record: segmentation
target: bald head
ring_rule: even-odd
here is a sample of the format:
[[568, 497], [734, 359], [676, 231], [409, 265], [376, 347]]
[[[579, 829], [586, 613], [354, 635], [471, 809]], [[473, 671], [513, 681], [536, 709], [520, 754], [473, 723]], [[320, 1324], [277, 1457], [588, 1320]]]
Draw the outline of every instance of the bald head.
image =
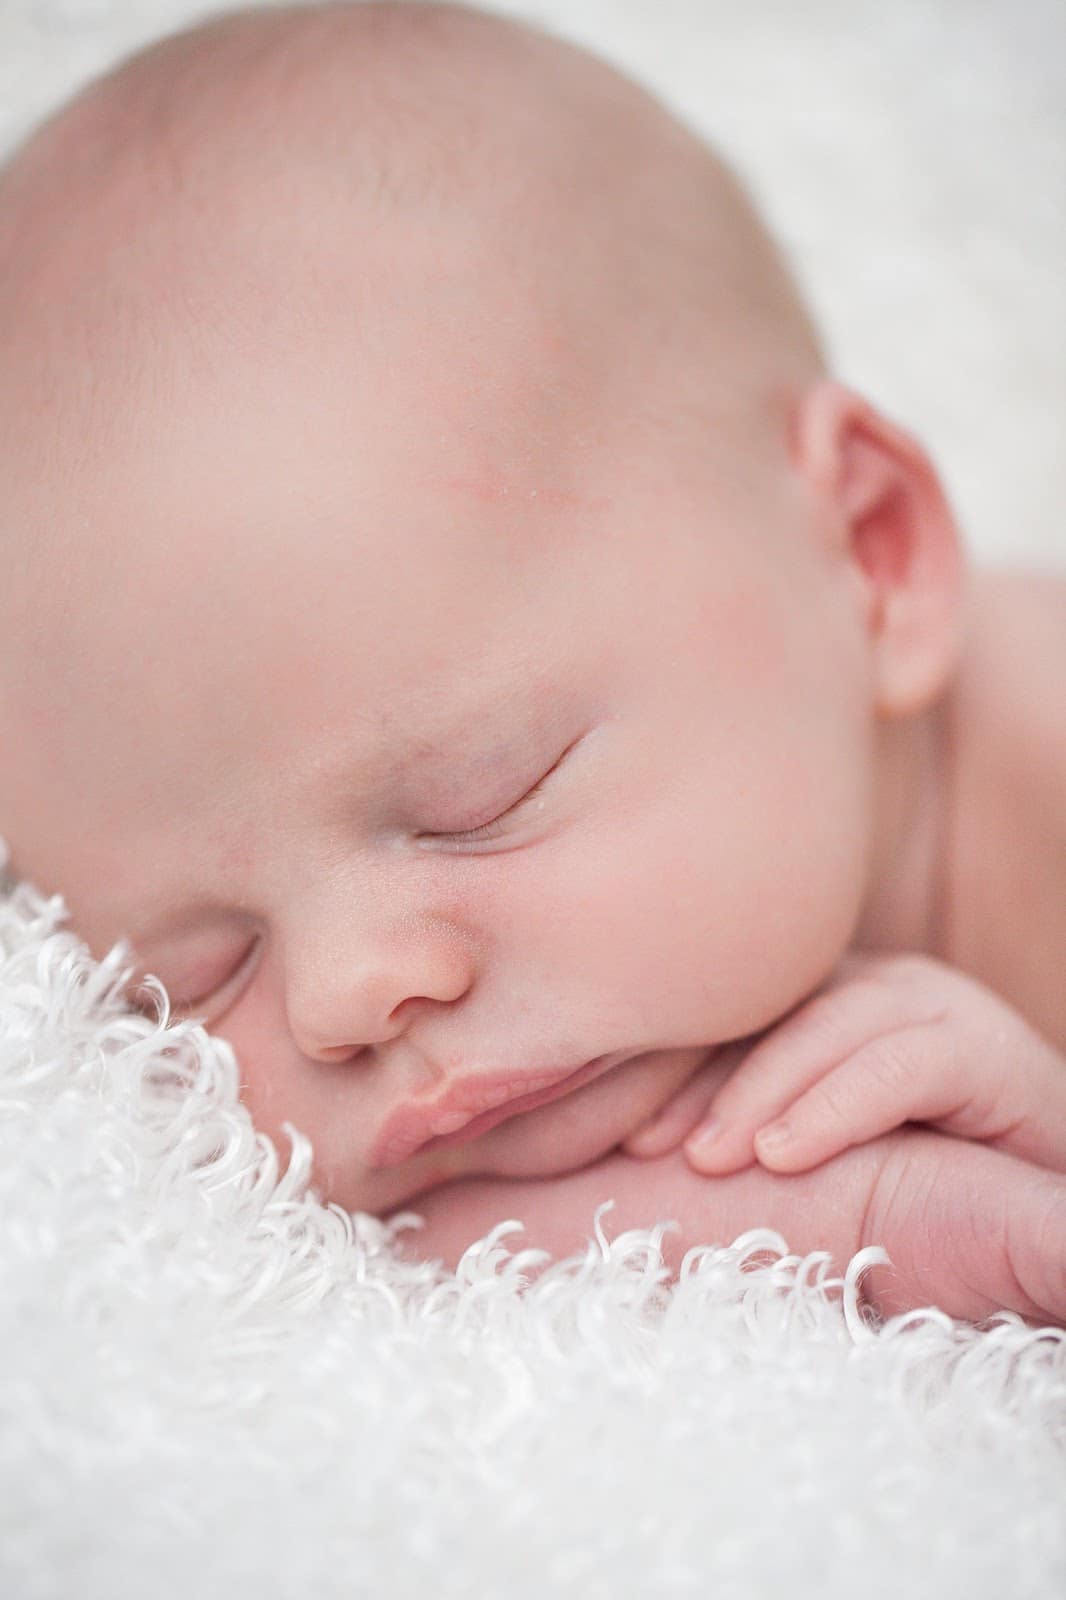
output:
[[[337, 439], [336, 451], [381, 452], [370, 423], [394, 416], [389, 438], [408, 441], [395, 470], [427, 439], [456, 456], [476, 441], [496, 463], [571, 462], [576, 475], [619, 416], [631, 451], [669, 434], [742, 476], [784, 437], [794, 401], [821, 368], [816, 336], [774, 246], [730, 170], [648, 92], [592, 55], [543, 31], [463, 6], [402, 3], [299, 6], [228, 14], [147, 48], [87, 88], [18, 151], [0, 175], [0, 456], [8, 513], [0, 628], [46, 601], [59, 630], [74, 615], [89, 564], [126, 570], [151, 519], [157, 541], [187, 538], [191, 462], [200, 481], [255, 481], [274, 437]], [[383, 386], [396, 382], [391, 414]]]
[[[591, 321], [604, 320], [611, 338], [639, 338], [700, 355], [705, 388], [721, 372], [734, 395], [742, 376], [761, 405], [806, 382], [821, 364], [817, 336], [778, 253], [728, 166], [642, 87], [589, 53], [534, 27], [460, 5], [407, 3], [294, 6], [230, 13], [152, 45], [89, 87], [31, 138], [0, 176], [0, 301], [18, 322], [54, 274], [52, 317], [87, 278], [134, 302], [142, 284], [153, 304], [190, 294], [183, 269], [219, 270], [230, 235], [246, 246], [240, 223], [269, 207], [325, 254], [344, 243], [314, 237], [315, 213], [346, 211], [353, 252], [370, 232], [410, 219], [432, 227], [478, 229], [501, 247], [486, 256], [501, 271], [515, 261], [536, 274], [566, 277]], [[92, 314], [82, 328], [92, 353], [94, 327], [105, 343], [114, 333]]]

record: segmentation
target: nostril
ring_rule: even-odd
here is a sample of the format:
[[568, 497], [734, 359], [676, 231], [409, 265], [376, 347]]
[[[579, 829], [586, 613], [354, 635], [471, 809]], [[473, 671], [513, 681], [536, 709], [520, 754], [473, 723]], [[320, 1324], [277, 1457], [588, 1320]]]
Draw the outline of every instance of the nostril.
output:
[[311, 1045], [306, 1053], [316, 1060], [330, 1064], [338, 1062], [346, 1062], [367, 1054], [369, 1047], [349, 1044], [338, 1045]]

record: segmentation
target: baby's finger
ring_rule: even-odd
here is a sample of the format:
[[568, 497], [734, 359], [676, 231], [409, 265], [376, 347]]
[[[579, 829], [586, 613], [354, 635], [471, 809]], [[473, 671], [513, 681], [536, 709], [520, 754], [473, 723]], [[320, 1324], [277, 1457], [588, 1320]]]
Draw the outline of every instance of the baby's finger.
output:
[[952, 1134], [990, 1145], [1052, 1170], [1066, 1171], [1066, 1073], [1061, 1057], [1036, 1034], [1019, 1030], [1012, 1043], [990, 1049], [984, 1040], [960, 1038], [950, 1025], [931, 1023], [896, 1030], [871, 1041], [813, 1085], [788, 1108], [787, 1115], [759, 1130], [754, 1141], [760, 1163], [781, 1173], [806, 1170], [849, 1147], [873, 1139], [907, 1121], [927, 1123]]
[[705, 1116], [708, 1106], [739, 1058], [736, 1049], [719, 1050], [709, 1062], [693, 1075], [667, 1103], [658, 1114], [628, 1136], [619, 1147], [627, 1154], [643, 1159], [662, 1156], [679, 1146], [690, 1132]]
[[824, 1075], [794, 1101], [783, 1116], [759, 1129], [754, 1136], [755, 1153], [763, 1166], [784, 1173], [805, 1171], [850, 1148], [892, 1131], [906, 1121], [938, 1122], [958, 1109], [968, 1087], [956, 1072], [945, 1076], [943, 1029], [924, 1023], [875, 1038]]
[[754, 1136], [758, 1130], [780, 1116], [803, 1093], [878, 1032], [899, 1022], [899, 997], [878, 984], [859, 981], [820, 992], [758, 1038], [714, 1100], [708, 1118], [685, 1140], [685, 1153], [692, 1166], [703, 1174], [718, 1175], [742, 1169], [755, 1159]]

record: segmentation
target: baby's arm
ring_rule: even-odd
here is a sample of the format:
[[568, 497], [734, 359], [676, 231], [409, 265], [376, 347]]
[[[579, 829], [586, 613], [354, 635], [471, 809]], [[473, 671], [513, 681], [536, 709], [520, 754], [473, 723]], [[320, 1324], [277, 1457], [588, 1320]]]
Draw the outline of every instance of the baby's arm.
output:
[[955, 1316], [977, 1319], [996, 1309], [1010, 1309], [1036, 1321], [1066, 1324], [1066, 1180], [1002, 1152], [922, 1129], [908, 1129], [853, 1149], [810, 1172], [786, 1176], [755, 1167], [710, 1181], [693, 1171], [678, 1150], [654, 1160], [637, 1160], [617, 1151], [574, 1173], [547, 1179], [463, 1179], [440, 1187], [405, 1207], [425, 1216], [425, 1230], [403, 1236], [409, 1254], [440, 1258], [453, 1269], [466, 1247], [501, 1221], [513, 1217], [524, 1223], [526, 1235], [508, 1240], [510, 1248], [542, 1247], [557, 1257], [582, 1250], [591, 1234], [595, 1208], [606, 1199], [616, 1203], [602, 1222], [608, 1235], [674, 1218], [681, 1230], [663, 1238], [663, 1258], [675, 1274], [685, 1251], [696, 1244], [727, 1243], [751, 1227], [774, 1227], [795, 1251], [829, 1250], [840, 1268], [864, 1245], [884, 1245], [892, 1266], [873, 1268], [864, 1281], [865, 1296], [885, 1314], [933, 1303]]
[[712, 1064], [670, 1101], [658, 1118], [633, 1134], [624, 1145], [630, 1155], [658, 1155], [684, 1141], [689, 1160], [700, 1173], [721, 1175], [758, 1161], [777, 1172], [800, 1172], [907, 1122], [921, 1122], [958, 1136], [990, 1145], [1055, 1171], [1066, 1172], [1066, 1059], [1005, 1002], [987, 988], [939, 961], [919, 956], [850, 955], [825, 987], [748, 1047]]
[[582, 1250], [591, 1235], [595, 1208], [606, 1199], [616, 1203], [602, 1221], [608, 1236], [674, 1218], [681, 1230], [665, 1236], [662, 1247], [667, 1266], [676, 1274], [685, 1251], [696, 1244], [728, 1243], [753, 1226], [779, 1230], [794, 1251], [829, 1250], [840, 1269], [864, 1245], [884, 1245], [893, 1264], [872, 1269], [864, 1281], [864, 1296], [886, 1314], [932, 1303], [955, 1316], [977, 1319], [997, 1309], [1013, 1310], [1036, 1321], [1066, 1324], [1066, 1179], [996, 1150], [922, 1129], [907, 1129], [847, 1151], [812, 1171], [787, 1176], [756, 1167], [710, 1180], [694, 1172], [678, 1150], [654, 1160], [636, 1160], [618, 1150], [571, 1174], [546, 1179], [462, 1179], [437, 1188], [406, 1207], [424, 1216], [426, 1229], [402, 1236], [408, 1254], [440, 1258], [452, 1269], [467, 1246], [504, 1219], [517, 1218], [527, 1231], [508, 1240], [509, 1249], [542, 1247], [557, 1257]]

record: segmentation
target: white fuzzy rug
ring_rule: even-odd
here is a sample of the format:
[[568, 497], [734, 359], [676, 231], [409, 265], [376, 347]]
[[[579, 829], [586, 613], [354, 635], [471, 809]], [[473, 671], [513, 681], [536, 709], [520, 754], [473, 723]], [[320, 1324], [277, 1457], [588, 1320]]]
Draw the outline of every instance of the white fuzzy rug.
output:
[[589, 1219], [590, 1246], [524, 1285], [520, 1236], [501, 1227], [469, 1251], [457, 1274], [395, 1258], [385, 1226], [307, 1196], [307, 1142], [298, 1139], [285, 1173], [238, 1101], [231, 1050], [188, 1023], [167, 1028], [124, 1009], [121, 946], [99, 965], [61, 924], [64, 906], [23, 884], [0, 901], [0, 1592], [8, 1600], [260, 1600], [433, 1597], [818, 1596], [1060, 1600], [1066, 1589], [1066, 1335], [1004, 1319], [982, 1332], [934, 1314], [870, 1326], [822, 1257], [792, 1258], [772, 1233], [690, 1253], [679, 1282], [667, 1284], [654, 1227], [610, 1238], [610, 1213]]
[[[1061, 1600], [1066, 1591], [1066, 1341], [1007, 1322], [982, 1333], [935, 1316], [868, 1328], [817, 1257], [800, 1262], [766, 1234], [693, 1255], [679, 1285], [665, 1285], [654, 1229], [613, 1239], [610, 1213], [589, 1221], [590, 1249], [523, 1286], [522, 1235], [504, 1232], [471, 1251], [457, 1276], [396, 1260], [381, 1224], [323, 1207], [306, 1195], [307, 1146], [277, 1159], [236, 1101], [236, 1069], [227, 1048], [194, 1028], [159, 1029], [122, 1008], [120, 955], [99, 967], [61, 926], [62, 905], [24, 886], [0, 904], [0, 1595], [3, 1600], [112, 1600], [568, 1597], [950, 1597]], [[552, 0], [502, 3], [595, 45], [652, 83], [731, 152], [770, 208], [828, 325], [840, 370], [931, 442], [978, 555], [1066, 568], [1063, 307], [1066, 13], [1059, 0], [803, 0]], [[0, 147], [117, 53], [210, 8], [193, 0], [0, 0]]]

